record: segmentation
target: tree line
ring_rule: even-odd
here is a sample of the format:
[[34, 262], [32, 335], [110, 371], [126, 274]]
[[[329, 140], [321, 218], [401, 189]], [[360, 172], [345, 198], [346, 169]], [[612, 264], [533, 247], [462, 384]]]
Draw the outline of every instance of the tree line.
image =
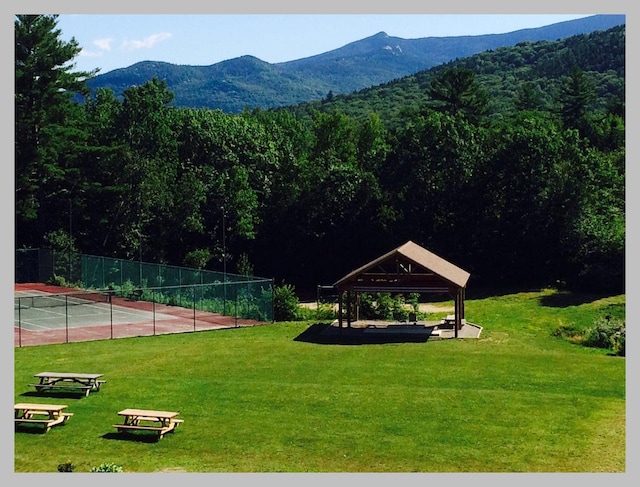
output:
[[[16, 122], [15, 178], [16, 248], [49, 246], [92, 254], [211, 269], [270, 277], [305, 289], [334, 282], [346, 273], [410, 239], [472, 273], [471, 286], [518, 286], [563, 285], [596, 291], [620, 292], [624, 291], [625, 177], [624, 99], [602, 109], [590, 76], [577, 67], [564, 77], [552, 110], [538, 105], [533, 87], [522, 84], [511, 110], [502, 117], [488, 116], [491, 98], [472, 69], [454, 64], [441, 70], [424, 89], [419, 108], [402, 112], [402, 122], [390, 126], [373, 110], [365, 117], [352, 117], [339, 110], [310, 109], [304, 117], [294, 107], [270, 110], [248, 109], [237, 115], [216, 110], [174, 107], [166, 82], [155, 78], [116, 97], [108, 88], [89, 93], [84, 82], [95, 73], [74, 72], [72, 61], [81, 49], [75, 40], [62, 42], [55, 15], [20, 15], [15, 17]], [[78, 94], [84, 94], [84, 103], [73, 101]]]

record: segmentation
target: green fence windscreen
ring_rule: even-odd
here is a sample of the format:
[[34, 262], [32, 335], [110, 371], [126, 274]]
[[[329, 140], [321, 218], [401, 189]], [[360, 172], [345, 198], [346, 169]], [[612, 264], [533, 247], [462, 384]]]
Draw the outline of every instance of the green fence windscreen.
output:
[[265, 321], [273, 321], [273, 281], [269, 279], [226, 273], [82, 254], [53, 251], [49, 249], [27, 249], [16, 251], [15, 282], [52, 282], [57, 278], [63, 278], [68, 285], [85, 290], [112, 290], [119, 295], [127, 296], [135, 289], [143, 290], [140, 299], [165, 304], [169, 304], [244, 318]]

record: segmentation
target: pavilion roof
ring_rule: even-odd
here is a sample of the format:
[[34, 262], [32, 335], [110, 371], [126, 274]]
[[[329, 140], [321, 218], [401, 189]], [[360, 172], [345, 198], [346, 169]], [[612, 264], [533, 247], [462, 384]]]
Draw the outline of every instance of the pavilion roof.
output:
[[404, 284], [409, 283], [406, 288], [435, 286], [439, 283], [443, 283], [450, 287], [464, 288], [471, 274], [411, 241], [404, 244], [392, 250], [349, 273], [335, 283], [335, 287], [340, 288], [357, 283], [367, 282], [383, 289], [386, 288], [401, 289]]

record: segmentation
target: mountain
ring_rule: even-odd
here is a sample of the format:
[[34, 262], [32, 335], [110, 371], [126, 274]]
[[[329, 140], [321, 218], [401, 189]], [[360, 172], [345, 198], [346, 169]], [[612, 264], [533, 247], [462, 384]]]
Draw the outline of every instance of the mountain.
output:
[[174, 106], [219, 109], [228, 113], [237, 113], [246, 108], [272, 108], [293, 105], [312, 100], [324, 99], [329, 93], [336, 94], [349, 93], [416, 73], [453, 60], [527, 41], [555, 40], [606, 29], [626, 23], [626, 16], [606, 14], [562, 22], [538, 28], [520, 30], [505, 34], [407, 39], [390, 36], [383, 32], [324, 53], [297, 60], [272, 64], [247, 55], [206, 66], [176, 65], [164, 62], [146, 61], [98, 75], [86, 83], [91, 89], [110, 88], [118, 96], [129, 87], [143, 84], [155, 77], [166, 81], [168, 89], [174, 93]]
[[513, 116], [520, 108], [520, 97], [524, 95], [530, 108], [551, 112], [558, 112], [558, 102], [563, 96], [567, 81], [575, 68], [584, 73], [586, 85], [591, 87], [595, 96], [589, 103], [590, 111], [602, 113], [615, 113], [624, 117], [625, 94], [626, 38], [626, 25], [622, 24], [609, 29], [580, 34], [553, 41], [527, 41], [453, 60], [416, 73], [381, 84], [353, 92], [288, 106], [283, 109], [296, 113], [297, 117], [309, 119], [317, 111], [329, 113], [337, 111], [353, 119], [365, 121], [375, 113], [387, 128], [402, 127], [407, 119], [424, 110], [429, 100], [428, 92], [433, 80], [451, 68], [468, 69], [474, 73], [477, 85], [488, 94], [487, 117], [497, 119]]

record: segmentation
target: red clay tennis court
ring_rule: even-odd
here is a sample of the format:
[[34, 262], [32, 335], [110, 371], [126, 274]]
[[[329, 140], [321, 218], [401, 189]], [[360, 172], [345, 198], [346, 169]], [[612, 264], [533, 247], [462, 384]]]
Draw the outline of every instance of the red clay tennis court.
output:
[[[268, 324], [264, 322], [181, 307], [124, 298], [115, 295], [97, 299], [94, 295], [87, 294], [86, 299], [74, 289], [36, 283], [23, 283], [14, 285], [14, 346], [17, 347], [110, 339], [235, 328]], [[41, 297], [47, 300], [49, 304], [31, 304], [39, 301]]]

